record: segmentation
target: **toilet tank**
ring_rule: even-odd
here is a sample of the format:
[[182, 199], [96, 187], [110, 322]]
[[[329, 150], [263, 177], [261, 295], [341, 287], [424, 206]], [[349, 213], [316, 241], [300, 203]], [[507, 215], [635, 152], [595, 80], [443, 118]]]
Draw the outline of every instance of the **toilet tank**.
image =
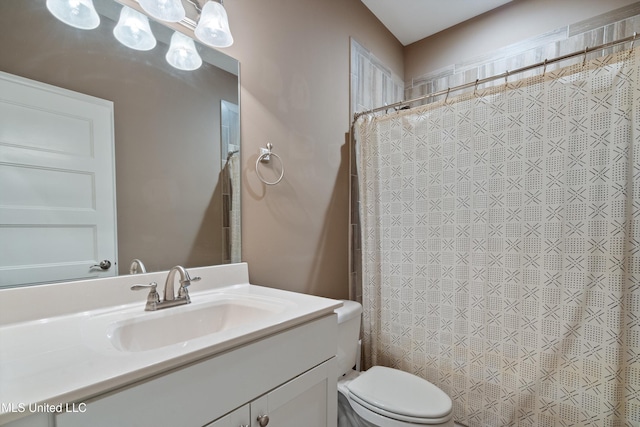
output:
[[338, 378], [351, 371], [356, 364], [359, 353], [359, 344], [362, 306], [357, 302], [353, 301], [343, 300], [343, 306], [335, 310], [338, 320], [338, 347], [337, 351], [338, 373]]

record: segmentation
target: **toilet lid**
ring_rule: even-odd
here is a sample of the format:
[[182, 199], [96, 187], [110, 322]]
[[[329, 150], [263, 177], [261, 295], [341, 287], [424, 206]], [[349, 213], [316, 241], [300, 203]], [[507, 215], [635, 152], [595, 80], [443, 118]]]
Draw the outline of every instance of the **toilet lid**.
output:
[[374, 366], [348, 384], [349, 392], [362, 401], [367, 403], [369, 407], [379, 408], [388, 413], [407, 417], [427, 419], [444, 417], [451, 413], [452, 407], [452, 402], [448, 395], [431, 383], [410, 373], [386, 367]]

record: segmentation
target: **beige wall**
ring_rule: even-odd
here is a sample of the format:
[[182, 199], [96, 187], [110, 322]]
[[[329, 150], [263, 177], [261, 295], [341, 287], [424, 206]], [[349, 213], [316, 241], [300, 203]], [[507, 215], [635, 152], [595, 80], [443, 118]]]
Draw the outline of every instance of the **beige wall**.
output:
[[405, 47], [405, 75], [405, 83], [412, 79], [445, 67], [529, 38], [581, 21], [636, 2], [636, 0], [515, 0], [510, 3], [476, 18]]
[[[402, 46], [375, 18], [359, 0], [277, 0], [263, 1], [229, 0], [225, 2], [236, 43], [226, 51], [241, 62], [241, 111], [243, 186], [243, 259], [249, 263], [250, 278], [253, 283], [336, 298], [346, 298], [348, 294], [348, 152], [344, 136], [349, 128], [349, 88], [350, 36], [354, 37], [397, 73], [402, 76]], [[285, 177], [278, 185], [267, 187], [257, 179], [254, 168], [259, 148], [273, 142], [275, 152], [280, 155], [286, 167]]]

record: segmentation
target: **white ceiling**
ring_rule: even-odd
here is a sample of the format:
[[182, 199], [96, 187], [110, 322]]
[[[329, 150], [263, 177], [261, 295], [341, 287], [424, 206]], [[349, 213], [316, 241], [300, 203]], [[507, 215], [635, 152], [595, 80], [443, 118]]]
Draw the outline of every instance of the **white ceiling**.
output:
[[374, 14], [396, 37], [403, 45], [407, 45], [436, 33], [507, 3], [512, 0], [361, 0]]

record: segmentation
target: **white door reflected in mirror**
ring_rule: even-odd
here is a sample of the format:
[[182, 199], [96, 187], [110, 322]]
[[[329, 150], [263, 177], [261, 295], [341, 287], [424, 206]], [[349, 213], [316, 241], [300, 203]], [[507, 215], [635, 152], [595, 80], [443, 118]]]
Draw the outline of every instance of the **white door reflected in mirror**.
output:
[[116, 266], [102, 267], [101, 260], [117, 260], [115, 201], [113, 113], [112, 102], [74, 92], [0, 72], [0, 93], [4, 94], [0, 106], [0, 181], [4, 184], [0, 195], [0, 241], [7, 243], [0, 246], [0, 287], [34, 283], [115, 276], [118, 272]]

